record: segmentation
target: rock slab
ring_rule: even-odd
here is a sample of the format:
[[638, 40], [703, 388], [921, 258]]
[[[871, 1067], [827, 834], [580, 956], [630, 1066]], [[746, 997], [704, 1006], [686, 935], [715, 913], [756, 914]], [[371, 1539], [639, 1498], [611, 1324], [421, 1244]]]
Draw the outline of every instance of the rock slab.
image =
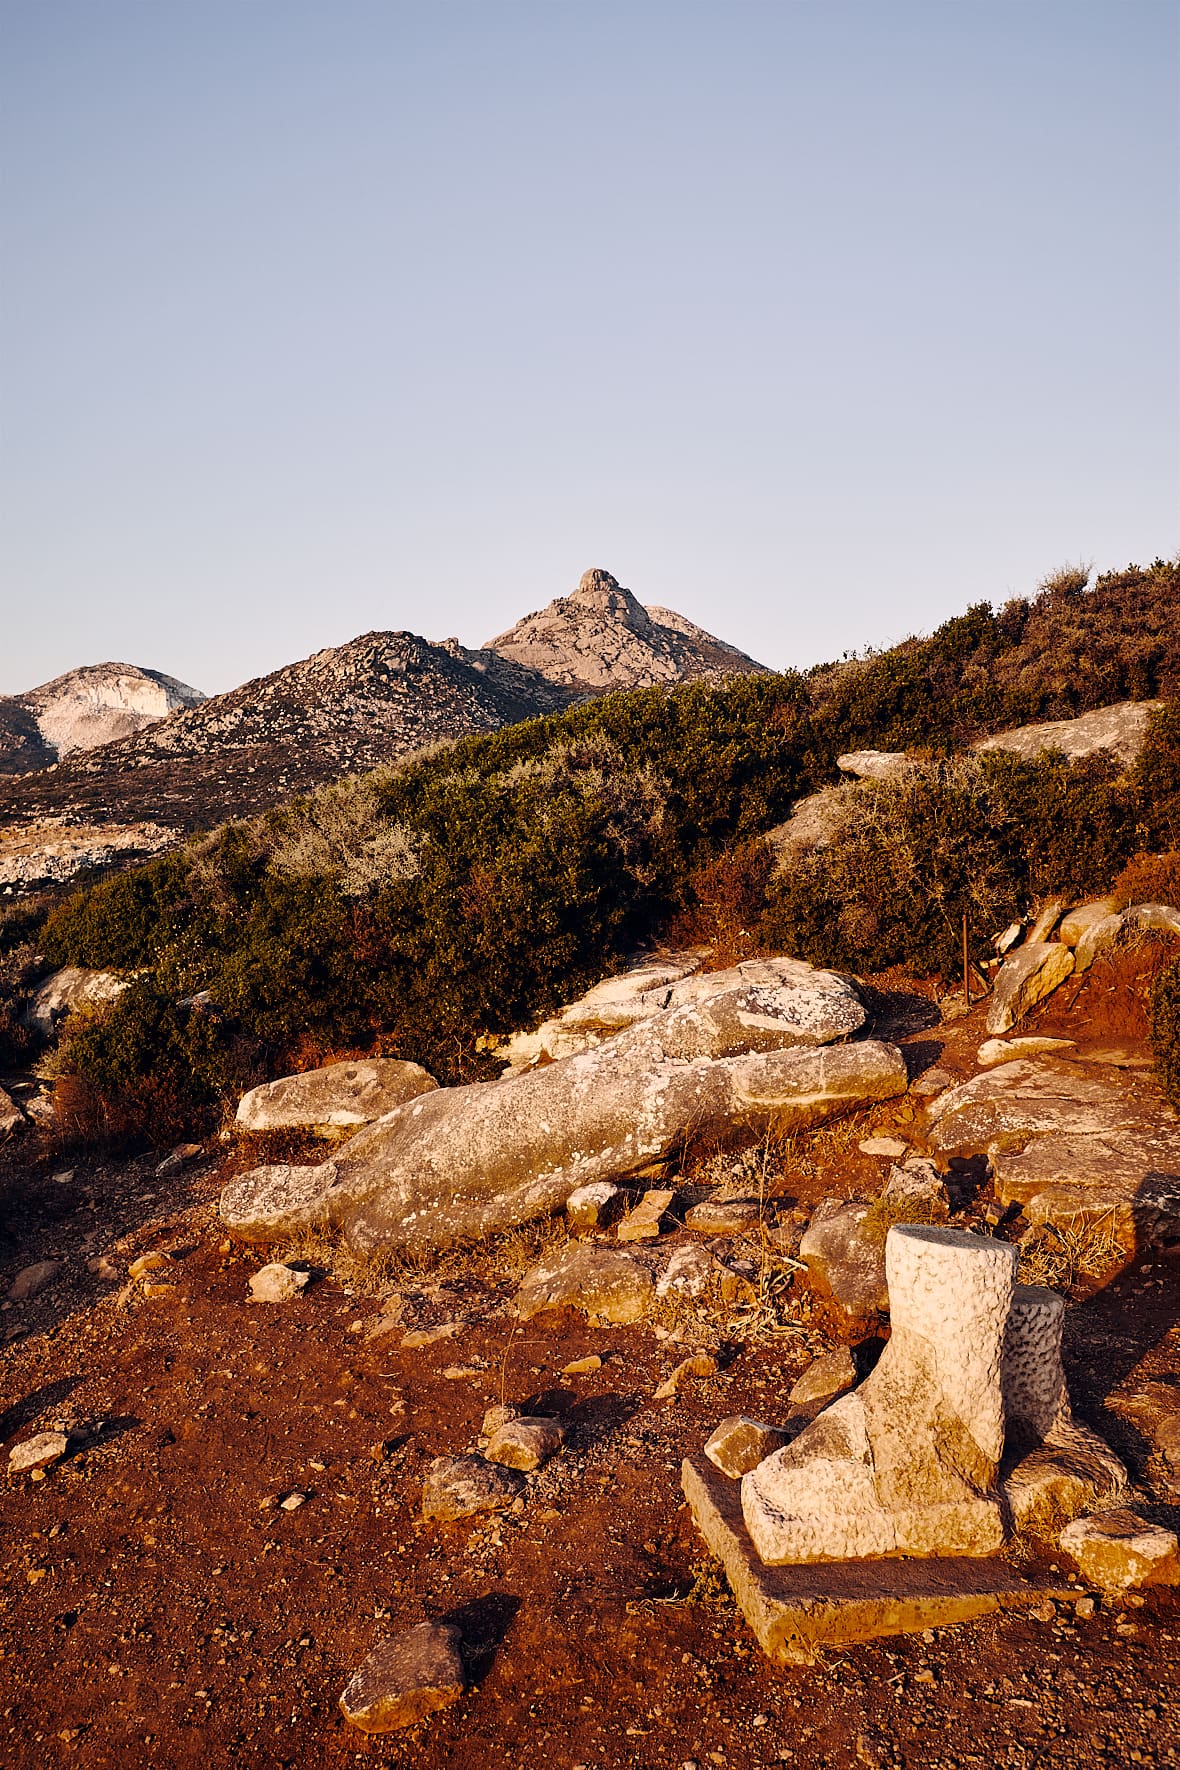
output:
[[1063, 1600], [1072, 1594], [1068, 1585], [1034, 1584], [1001, 1559], [961, 1559], [941, 1558], [767, 1567], [760, 1561], [745, 1526], [737, 1486], [703, 1460], [686, 1459], [682, 1466], [682, 1487], [704, 1541], [722, 1564], [737, 1603], [766, 1655], [782, 1664], [815, 1665], [825, 1647], [948, 1626], [1003, 1609], [1030, 1609], [1051, 1597]]
[[424, 1622], [396, 1637], [383, 1641], [370, 1653], [347, 1684], [338, 1702], [348, 1722], [367, 1733], [378, 1734], [413, 1725], [436, 1711], [460, 1699], [467, 1687], [459, 1629], [452, 1625]]
[[1055, 990], [1074, 970], [1075, 961], [1072, 951], [1062, 943], [1042, 941], [1023, 945], [1006, 958], [997, 975], [986, 1021], [987, 1030], [992, 1036], [1006, 1033], [1034, 1006]]
[[235, 1119], [239, 1129], [253, 1134], [289, 1129], [304, 1129], [328, 1136], [371, 1123], [402, 1104], [439, 1086], [420, 1065], [392, 1059], [341, 1062], [275, 1080], [250, 1090], [239, 1102]]

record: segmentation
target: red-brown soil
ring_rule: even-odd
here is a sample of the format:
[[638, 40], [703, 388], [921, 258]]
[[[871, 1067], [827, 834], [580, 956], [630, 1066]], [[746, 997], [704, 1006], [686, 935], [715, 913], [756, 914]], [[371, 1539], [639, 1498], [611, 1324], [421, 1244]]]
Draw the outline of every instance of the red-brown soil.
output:
[[[154, 1162], [63, 1156], [26, 1138], [0, 1151], [6, 1231], [0, 1290], [31, 1260], [65, 1257], [67, 1273], [36, 1300], [0, 1312], [2, 1445], [69, 1418], [92, 1436], [40, 1483], [11, 1479], [0, 1493], [0, 1560], [6, 1600], [0, 1619], [0, 1759], [14, 1766], [332, 1766], [346, 1764], [620, 1770], [624, 1766], [1023, 1766], [1175, 1764], [1180, 1753], [1180, 1599], [1169, 1590], [1100, 1605], [1086, 1621], [1062, 1604], [1051, 1622], [1015, 1616], [846, 1649], [803, 1671], [768, 1664], [723, 1592], [680, 1501], [678, 1464], [727, 1412], [780, 1416], [792, 1378], [826, 1342], [803, 1308], [793, 1334], [744, 1340], [717, 1323], [730, 1362], [669, 1405], [652, 1392], [688, 1347], [662, 1342], [652, 1324], [597, 1330], [580, 1322], [521, 1328], [508, 1311], [512, 1276], [477, 1260], [399, 1275], [405, 1326], [463, 1319], [463, 1332], [418, 1351], [401, 1351], [399, 1328], [371, 1341], [352, 1327], [376, 1320], [380, 1304], [327, 1274], [286, 1306], [248, 1304], [245, 1279], [262, 1261], [246, 1250], [225, 1250], [215, 1214], [219, 1170], [212, 1156], [179, 1181], [154, 1178]], [[1069, 1309], [1069, 1363], [1077, 1410], [1116, 1443], [1162, 1522], [1180, 1520], [1166, 1475], [1120, 1402], [1150, 1380], [1180, 1384], [1180, 1261], [1143, 1259]], [[485, 1407], [503, 1396], [561, 1407], [572, 1428], [569, 1446], [532, 1481], [525, 1510], [487, 1526], [422, 1524], [417, 1511], [422, 1471], [431, 1456], [471, 1448]], [[462, 1702], [409, 1732], [369, 1740], [345, 1723], [335, 1704], [348, 1675], [378, 1640], [426, 1617], [457, 1620], [472, 1662], [474, 1686]], [[793, 1147], [798, 1197], [868, 1187], [884, 1168], [856, 1152], [856, 1137], [909, 1124], [913, 1102]], [[913, 1063], [969, 1074], [983, 1012], [931, 1029], [910, 1003]], [[147, 1247], [176, 1252], [173, 1289], [150, 1297], [87, 1273], [84, 1260], [116, 1246], [119, 1267]], [[1068, 1023], [1108, 1042], [1116, 1028], [1106, 1007], [1086, 1008], [1092, 984]], [[606, 1359], [591, 1376], [562, 1377], [562, 1366], [590, 1351]], [[295, 1488], [310, 1498], [290, 1514], [273, 1503]]]

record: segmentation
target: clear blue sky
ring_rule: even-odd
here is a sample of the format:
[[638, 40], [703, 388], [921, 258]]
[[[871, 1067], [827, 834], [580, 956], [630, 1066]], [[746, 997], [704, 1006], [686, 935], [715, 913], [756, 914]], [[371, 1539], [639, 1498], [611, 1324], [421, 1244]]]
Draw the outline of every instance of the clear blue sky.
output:
[[212, 692], [375, 626], [480, 642], [604, 565], [646, 601], [670, 605], [778, 667], [926, 630], [970, 601], [1022, 593], [1061, 561], [1146, 562], [1180, 543], [1180, 255], [1178, 115], [1180, 8], [1171, 0], [204, 0], [0, 0], [2, 264], [0, 432], [0, 692], [18, 690], [80, 663], [112, 657], [165, 669]]

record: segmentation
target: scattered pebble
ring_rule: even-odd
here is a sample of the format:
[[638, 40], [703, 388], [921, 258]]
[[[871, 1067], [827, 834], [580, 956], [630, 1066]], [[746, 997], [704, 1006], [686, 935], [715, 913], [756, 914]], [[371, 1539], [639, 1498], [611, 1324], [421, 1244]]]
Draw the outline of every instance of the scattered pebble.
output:
[[653, 1398], [663, 1400], [674, 1399], [682, 1382], [688, 1377], [705, 1378], [716, 1374], [719, 1367], [716, 1357], [711, 1354], [699, 1352], [681, 1361], [674, 1369], [666, 1380], [655, 1389]]

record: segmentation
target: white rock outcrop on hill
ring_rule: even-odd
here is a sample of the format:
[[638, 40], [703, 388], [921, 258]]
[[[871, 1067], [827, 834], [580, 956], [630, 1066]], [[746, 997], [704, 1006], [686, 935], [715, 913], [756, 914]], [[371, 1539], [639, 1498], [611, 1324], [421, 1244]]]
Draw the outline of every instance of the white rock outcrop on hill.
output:
[[[348, 1142], [336, 1160], [315, 1168], [267, 1167], [242, 1176], [222, 1193], [221, 1217], [234, 1234], [259, 1243], [311, 1226], [336, 1229], [355, 1247], [425, 1249], [490, 1235], [560, 1209], [577, 1187], [632, 1174], [666, 1157], [687, 1139], [754, 1136], [769, 1123], [802, 1128], [905, 1091], [908, 1079], [900, 1050], [878, 1041], [835, 1045], [855, 1016], [841, 980], [809, 972], [775, 984], [730, 983], [639, 1023], [590, 1050], [487, 1084], [436, 1090], [398, 1108]], [[810, 1025], [816, 998], [829, 989], [834, 1015]]]
[[80, 667], [27, 692], [0, 700], [0, 772], [23, 773], [79, 751], [89, 750], [126, 737], [162, 719], [175, 710], [196, 705], [206, 699], [201, 692], [161, 672], [112, 662]]

